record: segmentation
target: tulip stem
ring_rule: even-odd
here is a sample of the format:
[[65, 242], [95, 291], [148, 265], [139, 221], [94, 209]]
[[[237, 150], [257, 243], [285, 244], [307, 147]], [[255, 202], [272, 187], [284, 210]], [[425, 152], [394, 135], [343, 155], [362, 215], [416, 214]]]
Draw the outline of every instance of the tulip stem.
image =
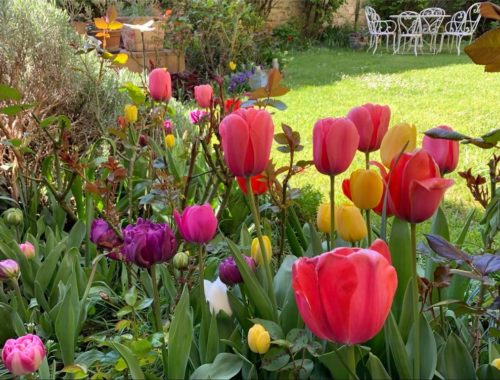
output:
[[330, 178], [330, 246], [331, 244], [330, 249], [334, 249], [335, 233], [335, 175], [331, 175]]
[[23, 318], [27, 323], [28, 321], [29, 316], [28, 311], [25, 302], [20, 289], [17, 278], [13, 278], [12, 280], [12, 284], [15, 290], [17, 298], [22, 312]]
[[355, 368], [355, 355], [354, 346], [345, 346], [347, 363], [345, 362], [343, 357], [342, 355], [339, 351], [338, 347], [334, 344], [333, 347], [336, 354], [339, 360], [349, 374], [349, 379], [359, 380], [359, 378], [356, 373]]
[[365, 210], [366, 218], [367, 233], [368, 233], [367, 237], [368, 241], [368, 246], [370, 246], [372, 242], [372, 232], [370, 218], [370, 209], [366, 209], [368, 210]]
[[369, 157], [370, 153], [369, 152], [365, 152], [365, 169], [367, 169], [368, 171], [369, 167]]
[[163, 370], [165, 377], [167, 373], [167, 367], [168, 363], [167, 354], [164, 337], [163, 327], [161, 321], [161, 316], [160, 299], [158, 289], [157, 277], [156, 272], [156, 264], [153, 264], [149, 270], [151, 278], [152, 283], [153, 295], [153, 309], [155, 330], [161, 334], [162, 356]]
[[258, 207], [255, 200], [252, 189], [251, 184], [251, 177], [245, 177], [247, 191], [246, 195], [248, 200], [255, 226], [256, 231], [260, 247], [261, 254], [265, 268], [266, 275], [267, 279], [267, 290], [273, 306], [273, 314], [277, 320], [277, 305], [275, 296], [273, 288], [273, 283], [271, 269], [271, 264], [268, 258], [266, 247], [264, 243], [263, 236], [261, 231], [260, 220], [258, 211]]
[[413, 291], [413, 296], [414, 300], [413, 305], [413, 313], [414, 343], [414, 350], [413, 377], [416, 379], [420, 378], [420, 344], [419, 337], [420, 339], [419, 322], [419, 307], [418, 303], [419, 295], [419, 290], [418, 288], [419, 282], [417, 270], [416, 233], [416, 224], [411, 222], [411, 237], [412, 259], [412, 272], [414, 286]]
[[203, 244], [200, 244], [199, 247], [198, 254], [199, 276], [200, 298], [200, 299], [202, 310], [204, 309], [206, 303], [205, 299], [204, 284], [204, 271], [203, 250]]

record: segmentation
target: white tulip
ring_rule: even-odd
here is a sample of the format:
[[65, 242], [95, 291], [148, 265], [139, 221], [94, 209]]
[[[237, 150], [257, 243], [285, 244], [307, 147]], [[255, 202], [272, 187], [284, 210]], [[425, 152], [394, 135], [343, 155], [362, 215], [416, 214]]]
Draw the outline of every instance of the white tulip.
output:
[[213, 282], [208, 280], [204, 280], [204, 289], [205, 297], [209, 304], [210, 310], [213, 313], [218, 314], [222, 309], [228, 316], [232, 316], [232, 311], [230, 307], [227, 293], [228, 287], [218, 278]]

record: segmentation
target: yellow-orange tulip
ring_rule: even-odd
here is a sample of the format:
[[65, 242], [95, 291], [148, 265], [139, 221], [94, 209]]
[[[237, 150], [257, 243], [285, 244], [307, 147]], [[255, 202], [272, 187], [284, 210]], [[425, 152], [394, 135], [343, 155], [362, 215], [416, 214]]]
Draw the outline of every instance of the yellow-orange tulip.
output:
[[499, 370], [500, 370], [500, 358], [497, 358], [493, 360], [491, 364], [491, 365], [495, 367]]
[[324, 203], [319, 206], [317, 213], [317, 217], [316, 219], [318, 230], [324, 233], [330, 233], [331, 231], [331, 214], [330, 203]]
[[353, 242], [361, 240], [367, 236], [368, 231], [362, 215], [359, 209], [353, 205], [349, 204], [345, 204], [337, 208], [335, 214], [335, 225], [338, 235], [345, 241]]
[[349, 183], [351, 198], [356, 207], [366, 210], [371, 209], [377, 206], [382, 198], [384, 186], [382, 179], [379, 173], [373, 170], [360, 169], [352, 172], [348, 183]]
[[251, 350], [256, 353], [263, 354], [267, 353], [270, 347], [270, 343], [271, 341], [269, 332], [260, 324], [255, 324], [249, 329], [247, 338], [248, 340], [248, 345]]
[[[251, 255], [257, 265], [262, 265], [263, 263], [263, 259], [260, 246], [258, 239], [259, 238], [254, 238], [251, 245]], [[264, 235], [263, 237], [263, 241], [266, 252], [266, 257], [267, 255], [268, 262], [270, 262], [272, 257], [272, 248], [270, 240], [268, 236]]]
[[165, 138], [165, 143], [168, 148], [172, 148], [175, 144], [175, 138], [173, 134], [167, 134]]
[[136, 106], [131, 104], [127, 104], [124, 108], [124, 116], [125, 120], [129, 123], [133, 123], [137, 121], [138, 115], [138, 110]]
[[395, 158], [400, 154], [404, 146], [408, 143], [404, 151], [409, 152], [413, 151], [416, 147], [416, 126], [405, 123], [402, 123], [394, 126], [388, 130], [382, 141], [380, 149], [380, 154], [381, 160], [385, 166], [389, 168], [392, 161]]

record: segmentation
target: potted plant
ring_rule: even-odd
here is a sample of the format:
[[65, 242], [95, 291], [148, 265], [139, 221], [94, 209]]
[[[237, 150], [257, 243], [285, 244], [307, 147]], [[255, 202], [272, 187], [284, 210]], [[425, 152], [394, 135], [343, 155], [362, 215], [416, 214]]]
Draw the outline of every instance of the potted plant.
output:
[[121, 31], [123, 24], [117, 21], [117, 14], [116, 10], [113, 6], [108, 8], [104, 17], [96, 18], [94, 19], [94, 23], [87, 27], [87, 34], [93, 36], [101, 41], [103, 48], [112, 53], [116, 53], [120, 51]]

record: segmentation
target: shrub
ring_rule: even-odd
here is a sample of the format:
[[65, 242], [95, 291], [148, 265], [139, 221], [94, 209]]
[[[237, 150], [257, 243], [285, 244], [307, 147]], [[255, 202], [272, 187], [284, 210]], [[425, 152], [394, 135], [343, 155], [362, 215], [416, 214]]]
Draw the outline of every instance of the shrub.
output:
[[322, 193], [311, 184], [308, 184], [301, 188], [300, 192], [300, 196], [295, 200], [298, 206], [297, 208], [300, 212], [301, 219], [305, 222], [310, 222], [315, 223], [315, 221], [317, 210], [322, 200]]

